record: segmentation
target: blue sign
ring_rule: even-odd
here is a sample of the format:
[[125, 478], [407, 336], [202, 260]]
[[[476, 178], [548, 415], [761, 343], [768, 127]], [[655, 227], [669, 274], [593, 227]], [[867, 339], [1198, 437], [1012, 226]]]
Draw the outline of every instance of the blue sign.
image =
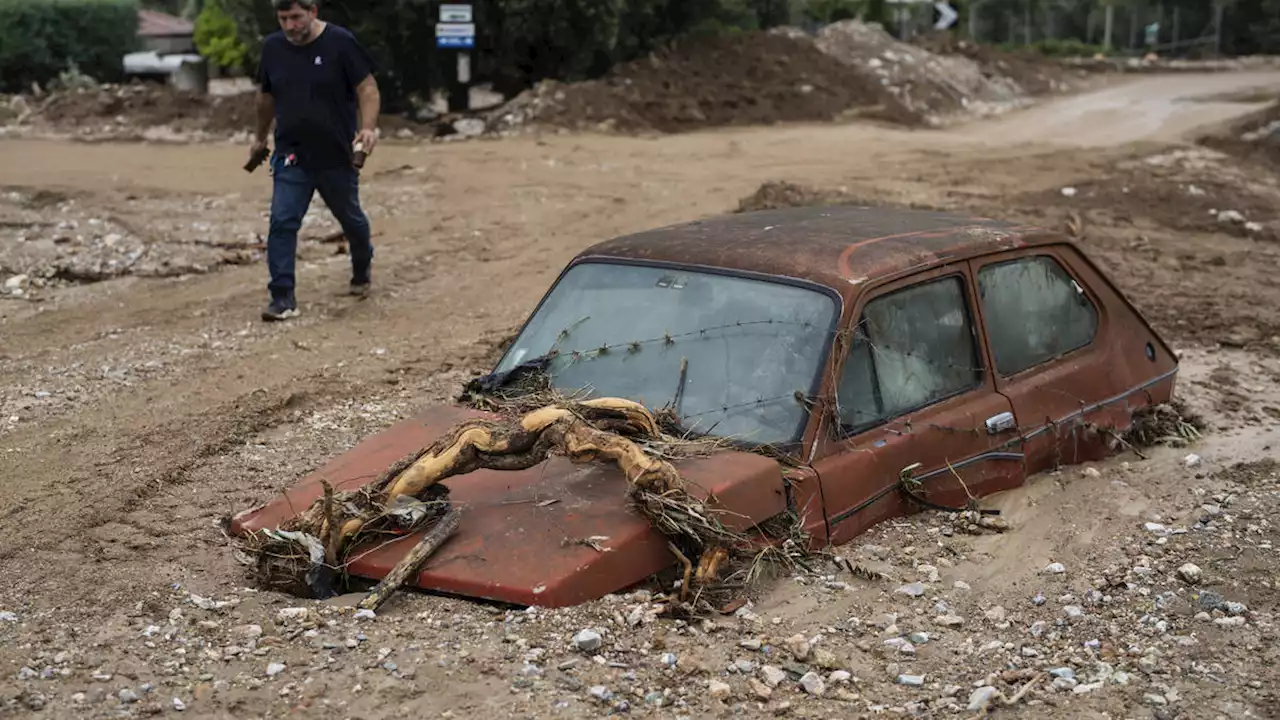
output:
[[475, 36], [447, 36], [443, 37], [437, 37], [437, 48], [474, 48]]

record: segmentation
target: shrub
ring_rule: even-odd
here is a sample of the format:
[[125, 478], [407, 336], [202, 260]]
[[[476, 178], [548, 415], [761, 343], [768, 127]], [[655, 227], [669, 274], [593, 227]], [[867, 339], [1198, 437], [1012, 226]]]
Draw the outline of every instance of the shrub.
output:
[[206, 0], [204, 7], [195, 21], [194, 40], [197, 50], [213, 64], [228, 69], [243, 69], [248, 49], [245, 43], [240, 39], [235, 21], [225, 8], [222, 0]]
[[65, 71], [74, 70], [104, 82], [113, 82], [123, 78], [123, 56], [137, 48], [138, 0], [0, 0], [0, 90], [16, 92], [28, 89], [32, 83], [47, 84]]

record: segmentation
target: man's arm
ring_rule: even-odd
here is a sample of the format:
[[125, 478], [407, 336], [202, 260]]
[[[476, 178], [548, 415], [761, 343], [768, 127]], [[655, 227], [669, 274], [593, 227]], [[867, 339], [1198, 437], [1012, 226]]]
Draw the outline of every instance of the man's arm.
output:
[[380, 111], [380, 92], [374, 77], [370, 72], [356, 87], [360, 119], [360, 128], [356, 139], [363, 147], [364, 153], [371, 153], [377, 140], [376, 132]]

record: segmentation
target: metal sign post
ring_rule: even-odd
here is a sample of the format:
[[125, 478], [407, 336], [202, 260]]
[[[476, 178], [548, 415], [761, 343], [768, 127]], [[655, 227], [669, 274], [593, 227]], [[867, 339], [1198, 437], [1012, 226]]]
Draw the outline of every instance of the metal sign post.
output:
[[442, 4], [439, 9], [439, 22], [436, 26], [436, 43], [438, 49], [456, 54], [456, 67], [455, 80], [450, 85], [448, 105], [451, 112], [460, 112], [469, 110], [470, 100], [469, 88], [472, 76], [471, 59], [469, 50], [475, 47], [476, 26], [474, 22], [473, 6], [469, 4]]

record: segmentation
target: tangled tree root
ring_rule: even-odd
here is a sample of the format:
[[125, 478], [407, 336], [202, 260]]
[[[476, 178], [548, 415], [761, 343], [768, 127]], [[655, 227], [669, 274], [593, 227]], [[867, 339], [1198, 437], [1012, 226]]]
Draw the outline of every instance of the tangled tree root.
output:
[[377, 541], [428, 530], [422, 541], [387, 577], [365, 602], [365, 607], [377, 607], [421, 566], [457, 526], [459, 510], [451, 509], [442, 480], [481, 469], [518, 470], [531, 468], [557, 453], [576, 463], [610, 460], [623, 471], [634, 506], [671, 540], [680, 557], [699, 557], [695, 571], [687, 559], [681, 599], [695, 586], [712, 585], [732, 559], [746, 553], [758, 562], [759, 553], [748, 550], [746, 539], [727, 529], [718, 519], [718, 512], [689, 494], [680, 475], [666, 458], [683, 456], [675, 448], [685, 442], [664, 434], [656, 417], [639, 403], [617, 398], [604, 398], [586, 401], [554, 403], [531, 411], [512, 421], [471, 420], [460, 424], [435, 443], [399, 461], [370, 484], [354, 491], [335, 493], [326, 485], [326, 495], [277, 529], [251, 534], [244, 547], [255, 560], [257, 580], [262, 586], [304, 596], [325, 597], [333, 594], [334, 577], [359, 551]]
[[1180, 447], [1200, 438], [1204, 423], [1202, 419], [1191, 413], [1180, 402], [1143, 407], [1134, 413], [1132, 425], [1122, 438], [1125, 442], [1136, 447], [1149, 447], [1161, 444]]

